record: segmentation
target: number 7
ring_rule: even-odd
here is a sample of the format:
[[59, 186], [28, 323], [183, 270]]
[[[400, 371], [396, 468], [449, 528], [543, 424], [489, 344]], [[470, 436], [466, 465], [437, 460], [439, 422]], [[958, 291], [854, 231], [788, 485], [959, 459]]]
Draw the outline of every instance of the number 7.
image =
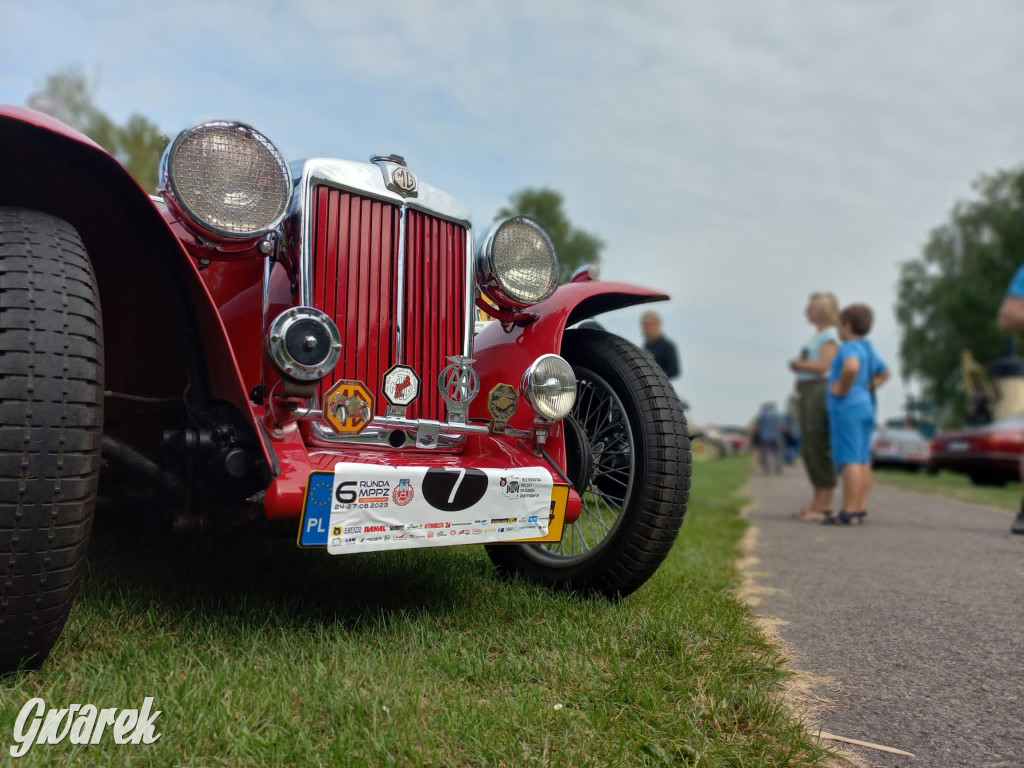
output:
[[466, 468], [458, 468], [446, 467], [445, 470], [452, 472], [458, 472], [459, 475], [454, 485], [448, 500], [449, 504], [453, 503], [456, 496], [457, 492], [466, 473]]

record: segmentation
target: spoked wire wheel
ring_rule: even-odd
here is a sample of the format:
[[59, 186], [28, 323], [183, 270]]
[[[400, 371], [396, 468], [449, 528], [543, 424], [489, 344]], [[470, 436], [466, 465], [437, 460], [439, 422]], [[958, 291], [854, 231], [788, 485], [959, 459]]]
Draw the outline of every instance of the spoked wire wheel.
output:
[[565, 526], [561, 542], [540, 544], [488, 545], [487, 550], [494, 563], [506, 574], [516, 574], [540, 584], [615, 597], [633, 592], [654, 573], [673, 545], [685, 512], [690, 480], [690, 451], [684, 412], [674, 389], [654, 359], [620, 337], [594, 329], [572, 329], [563, 336], [562, 354], [572, 366], [578, 381], [577, 401], [571, 415], [562, 421], [566, 452], [566, 474], [583, 502], [579, 519]]
[[622, 403], [615, 391], [600, 375], [581, 366], [574, 368], [578, 384], [577, 401], [565, 427], [568, 458], [567, 471], [581, 497], [582, 507], [580, 518], [567, 526], [561, 542], [535, 545], [536, 557], [549, 560], [553, 567], [567, 567], [593, 556], [609, 541], [621, 524], [624, 510], [634, 485], [635, 467], [634, 463], [635, 449], [634, 437]]

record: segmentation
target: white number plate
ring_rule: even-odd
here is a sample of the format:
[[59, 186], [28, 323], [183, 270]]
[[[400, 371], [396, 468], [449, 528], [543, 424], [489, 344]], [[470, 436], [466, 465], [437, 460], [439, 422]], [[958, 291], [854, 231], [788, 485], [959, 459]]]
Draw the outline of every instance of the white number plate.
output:
[[332, 487], [327, 549], [333, 554], [472, 543], [488, 543], [547, 536], [552, 499], [553, 482], [549, 471], [541, 466], [503, 470], [460, 467], [399, 467], [346, 463], [338, 463], [335, 468]]
[[955, 451], [967, 451], [970, 447], [970, 443], [967, 441], [952, 441], [947, 444], [947, 449], [952, 452]]

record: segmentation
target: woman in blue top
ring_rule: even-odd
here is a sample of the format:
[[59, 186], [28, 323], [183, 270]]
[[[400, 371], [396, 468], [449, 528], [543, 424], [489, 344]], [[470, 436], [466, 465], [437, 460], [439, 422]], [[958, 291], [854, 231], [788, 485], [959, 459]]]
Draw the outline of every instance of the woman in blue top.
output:
[[865, 522], [867, 498], [871, 485], [871, 467], [870, 444], [875, 422], [875, 390], [887, 381], [890, 375], [885, 365], [866, 336], [872, 325], [873, 313], [867, 305], [855, 304], [842, 309], [839, 320], [839, 330], [842, 343], [832, 363], [828, 386], [828, 406], [833, 460], [842, 477], [842, 510], [837, 518], [829, 516], [825, 523], [855, 524]]

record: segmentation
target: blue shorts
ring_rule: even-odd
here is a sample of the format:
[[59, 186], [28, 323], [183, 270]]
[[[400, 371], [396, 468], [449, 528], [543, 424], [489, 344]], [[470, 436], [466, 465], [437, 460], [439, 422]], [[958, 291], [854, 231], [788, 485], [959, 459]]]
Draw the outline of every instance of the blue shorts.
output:
[[873, 407], [869, 404], [847, 408], [829, 408], [829, 425], [831, 438], [832, 456], [837, 471], [841, 471], [845, 464], [868, 464], [871, 460], [871, 440], [874, 427], [875, 415]]

